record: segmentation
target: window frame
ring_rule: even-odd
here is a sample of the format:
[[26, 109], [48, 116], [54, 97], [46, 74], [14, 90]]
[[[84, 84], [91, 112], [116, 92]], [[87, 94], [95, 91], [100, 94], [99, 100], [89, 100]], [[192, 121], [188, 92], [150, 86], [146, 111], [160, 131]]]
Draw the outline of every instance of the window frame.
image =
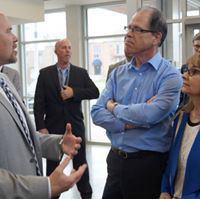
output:
[[[84, 65], [88, 67], [86, 69], [90, 68], [89, 67], [89, 40], [96, 39], [103, 39], [112, 38], [123, 37], [126, 35], [124, 34], [115, 34], [96, 36], [88, 36], [88, 25], [87, 10], [91, 8], [101, 7], [106, 6], [112, 6], [125, 4], [126, 6], [126, 2], [122, 1], [117, 1], [119, 2], [113, 2], [103, 3], [93, 4], [85, 6], [82, 6], [82, 10], [83, 22], [84, 26], [83, 27], [83, 63], [85, 63]], [[92, 119], [91, 121], [90, 110], [90, 101], [86, 101], [88, 102], [84, 102], [85, 112], [85, 123], [87, 127], [87, 132], [86, 136], [87, 138], [87, 142], [90, 143], [104, 145], [110, 145], [110, 143], [108, 142], [100, 142], [92, 141], [91, 131]], [[128, 20], [128, 16], [127, 19]], [[126, 22], [128, 23], [128, 21]]]

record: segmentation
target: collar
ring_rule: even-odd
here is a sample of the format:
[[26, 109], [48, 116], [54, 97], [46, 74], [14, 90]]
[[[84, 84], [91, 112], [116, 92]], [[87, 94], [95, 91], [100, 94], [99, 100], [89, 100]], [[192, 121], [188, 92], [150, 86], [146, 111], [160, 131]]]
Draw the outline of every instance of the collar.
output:
[[58, 70], [63, 70], [64, 71], [69, 70], [70, 66], [70, 62], [68, 65], [66, 65], [64, 69], [61, 68], [58, 64], [58, 62], [56, 65]]
[[[152, 65], [155, 70], [158, 70], [162, 59], [160, 52], [157, 52], [154, 56], [145, 63], [141, 65], [144, 65], [148, 63]], [[130, 63], [132, 64], [129, 66], [135, 67], [133, 68], [137, 68], [135, 66], [135, 58], [133, 57]]]
[[149, 63], [156, 69], [154, 70], [158, 70], [160, 63], [162, 59], [160, 52], [158, 52], [147, 62]]

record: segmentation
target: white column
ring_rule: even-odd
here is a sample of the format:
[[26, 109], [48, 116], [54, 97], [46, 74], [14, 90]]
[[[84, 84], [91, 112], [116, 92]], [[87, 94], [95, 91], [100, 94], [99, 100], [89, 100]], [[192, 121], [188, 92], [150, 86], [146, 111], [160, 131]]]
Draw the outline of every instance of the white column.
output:
[[133, 14], [135, 13], [137, 9], [141, 7], [141, 0], [126, 0], [127, 9], [128, 23], [129, 23], [131, 19]]
[[82, 36], [83, 28], [81, 14], [81, 7], [78, 5], [74, 5], [72, 6], [68, 6], [66, 7], [67, 23], [67, 36], [70, 41], [71, 41], [72, 45], [72, 64], [78, 65], [78, 66], [82, 67], [83, 61], [82, 56], [83, 58], [83, 55], [82, 50], [83, 52], [82, 45]]

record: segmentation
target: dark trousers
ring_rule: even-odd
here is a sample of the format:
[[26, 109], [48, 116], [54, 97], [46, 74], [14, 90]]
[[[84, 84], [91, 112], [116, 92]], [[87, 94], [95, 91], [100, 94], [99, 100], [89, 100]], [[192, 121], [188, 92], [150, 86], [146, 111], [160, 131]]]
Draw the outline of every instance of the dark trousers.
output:
[[[77, 187], [81, 195], [82, 199], [91, 199], [92, 195], [92, 190], [91, 186], [89, 182], [89, 173], [88, 166], [87, 168], [79, 182], [77, 183]], [[73, 161], [73, 167], [74, 169], [78, 169], [79, 166], [85, 163], [87, 164], [86, 157], [86, 153], [85, 144], [84, 140], [81, 144], [81, 148], [79, 150], [78, 154], [75, 156], [74, 157], [72, 161]], [[60, 162], [56, 161], [47, 160], [47, 176], [49, 176], [55, 169], [59, 164], [59, 163]], [[56, 199], [60, 197], [56, 197], [52, 199]]]
[[158, 199], [160, 194], [161, 181], [163, 173], [165, 168], [168, 155], [165, 153], [150, 152], [146, 151], [133, 153], [130, 157], [127, 157], [126, 154], [120, 154], [115, 151], [115, 152], [111, 149], [108, 155], [107, 160], [107, 170], [108, 174], [106, 183], [102, 199]]

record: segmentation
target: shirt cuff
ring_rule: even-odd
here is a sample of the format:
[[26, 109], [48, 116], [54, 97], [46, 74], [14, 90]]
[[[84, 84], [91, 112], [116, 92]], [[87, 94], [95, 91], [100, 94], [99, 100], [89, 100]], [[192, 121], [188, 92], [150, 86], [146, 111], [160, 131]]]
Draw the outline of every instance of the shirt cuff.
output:
[[49, 193], [48, 191], [49, 199], [51, 199], [51, 189], [50, 178], [48, 176], [48, 187]]
[[60, 161], [61, 160], [63, 156], [62, 146], [63, 140], [63, 135], [59, 143], [59, 149], [60, 147], [59, 156]]
[[117, 104], [116, 102], [114, 109], [113, 108], [113, 113], [116, 117], [118, 113], [118, 111], [119, 113], [121, 109], [120, 108], [120, 104]]

